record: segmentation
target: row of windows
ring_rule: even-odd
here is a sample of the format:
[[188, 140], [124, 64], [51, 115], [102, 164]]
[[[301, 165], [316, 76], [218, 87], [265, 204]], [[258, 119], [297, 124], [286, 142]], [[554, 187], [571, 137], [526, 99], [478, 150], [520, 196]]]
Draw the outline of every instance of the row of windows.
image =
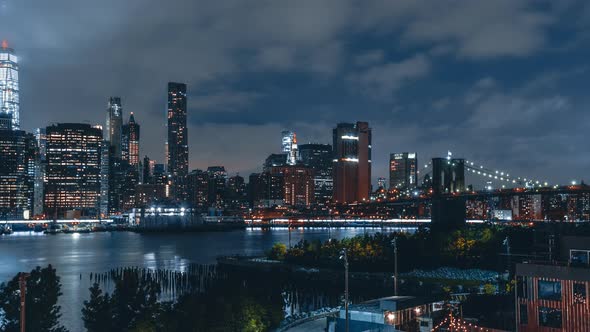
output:
[[[560, 281], [539, 280], [537, 283], [537, 298], [541, 300], [561, 301], [562, 297], [562, 286]], [[529, 277], [517, 277], [517, 294], [519, 298], [533, 300], [532, 283]], [[574, 298], [578, 298], [585, 303], [587, 296], [586, 283], [573, 283], [573, 287], [572, 291], [574, 295]]]
[[[543, 327], [558, 328], [562, 327], [562, 309], [540, 306], [537, 308], [538, 318], [538, 325]], [[553, 281], [539, 280], [537, 284], [538, 295], [538, 299], [556, 301], [561, 301], [562, 297], [562, 291], [561, 282], [557, 281]], [[573, 283], [572, 289], [573, 297], [573, 304], [586, 305], [587, 297], [587, 289], [585, 283]], [[519, 277], [517, 281], [518, 287], [517, 291], [520, 298], [526, 298], [531, 299], [530, 289], [527, 286], [528, 278]], [[522, 325], [529, 325], [528, 309], [527, 304], [519, 304], [519, 320]]]

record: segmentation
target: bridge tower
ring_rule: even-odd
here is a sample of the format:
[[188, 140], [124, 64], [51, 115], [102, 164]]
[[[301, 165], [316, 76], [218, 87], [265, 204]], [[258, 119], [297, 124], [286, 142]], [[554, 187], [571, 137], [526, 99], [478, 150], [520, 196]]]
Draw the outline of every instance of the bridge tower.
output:
[[465, 225], [466, 219], [465, 197], [461, 195], [465, 190], [465, 159], [453, 159], [449, 157], [447, 158], [432, 158], [432, 190], [433, 188], [431, 217], [432, 221], [431, 226], [433, 230], [450, 230], [460, 228]]

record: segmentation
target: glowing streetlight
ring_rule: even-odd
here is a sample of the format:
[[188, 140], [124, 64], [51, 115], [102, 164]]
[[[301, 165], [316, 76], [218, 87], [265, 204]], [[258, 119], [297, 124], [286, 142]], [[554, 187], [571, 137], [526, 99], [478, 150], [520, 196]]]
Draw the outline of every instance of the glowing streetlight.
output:
[[342, 249], [341, 253], [340, 260], [343, 260], [345, 269], [345, 322], [345, 332], [349, 332], [349, 321], [348, 304], [349, 300], [348, 299], [349, 295], [348, 282], [348, 270], [349, 266], [348, 262], [347, 253], [346, 249]]
[[394, 250], [394, 296], [397, 296], [398, 294], [398, 281], [397, 252], [397, 237], [394, 237], [392, 241], [391, 242], [392, 245]]

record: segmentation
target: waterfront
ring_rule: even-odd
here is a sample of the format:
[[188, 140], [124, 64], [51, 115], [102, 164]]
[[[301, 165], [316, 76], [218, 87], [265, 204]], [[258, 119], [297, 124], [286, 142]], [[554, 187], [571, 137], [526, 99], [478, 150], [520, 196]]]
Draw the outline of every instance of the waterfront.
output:
[[[84, 300], [88, 297], [89, 273], [105, 272], [113, 268], [134, 266], [152, 269], [168, 269], [178, 271], [184, 271], [190, 263], [207, 264], [215, 263], [216, 257], [228, 255], [261, 255], [276, 242], [289, 243], [289, 231], [284, 228], [263, 229], [257, 228], [229, 232], [220, 232], [173, 234], [141, 234], [130, 232], [106, 232], [102, 233], [49, 235], [31, 232], [17, 232], [11, 235], [0, 237], [0, 282], [7, 281], [20, 271], [29, 271], [36, 266], [45, 266], [52, 263], [61, 278], [63, 295], [60, 299], [64, 324], [73, 331], [81, 330], [80, 310]], [[365, 233], [373, 234], [382, 230], [378, 228], [340, 228], [336, 229], [318, 228], [308, 229], [299, 228], [291, 230], [291, 243], [295, 244], [302, 239], [308, 240], [350, 237]], [[385, 228], [386, 233], [401, 229]], [[413, 229], [404, 228], [405, 232]]]

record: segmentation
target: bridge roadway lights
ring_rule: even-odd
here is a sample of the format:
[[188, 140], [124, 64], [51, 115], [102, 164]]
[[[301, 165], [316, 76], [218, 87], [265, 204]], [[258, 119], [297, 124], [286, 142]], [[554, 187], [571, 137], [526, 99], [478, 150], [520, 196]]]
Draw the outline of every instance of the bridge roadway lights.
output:
[[[57, 220], [57, 223], [66, 223], [64, 224], [71, 223], [98, 223], [103, 222], [110, 223], [113, 221], [110, 219], [104, 219], [100, 220], [96, 219], [78, 219], [76, 220], [69, 219], [65, 220]], [[48, 224], [53, 223], [53, 220], [9, 220], [5, 223], [12, 224]]]

